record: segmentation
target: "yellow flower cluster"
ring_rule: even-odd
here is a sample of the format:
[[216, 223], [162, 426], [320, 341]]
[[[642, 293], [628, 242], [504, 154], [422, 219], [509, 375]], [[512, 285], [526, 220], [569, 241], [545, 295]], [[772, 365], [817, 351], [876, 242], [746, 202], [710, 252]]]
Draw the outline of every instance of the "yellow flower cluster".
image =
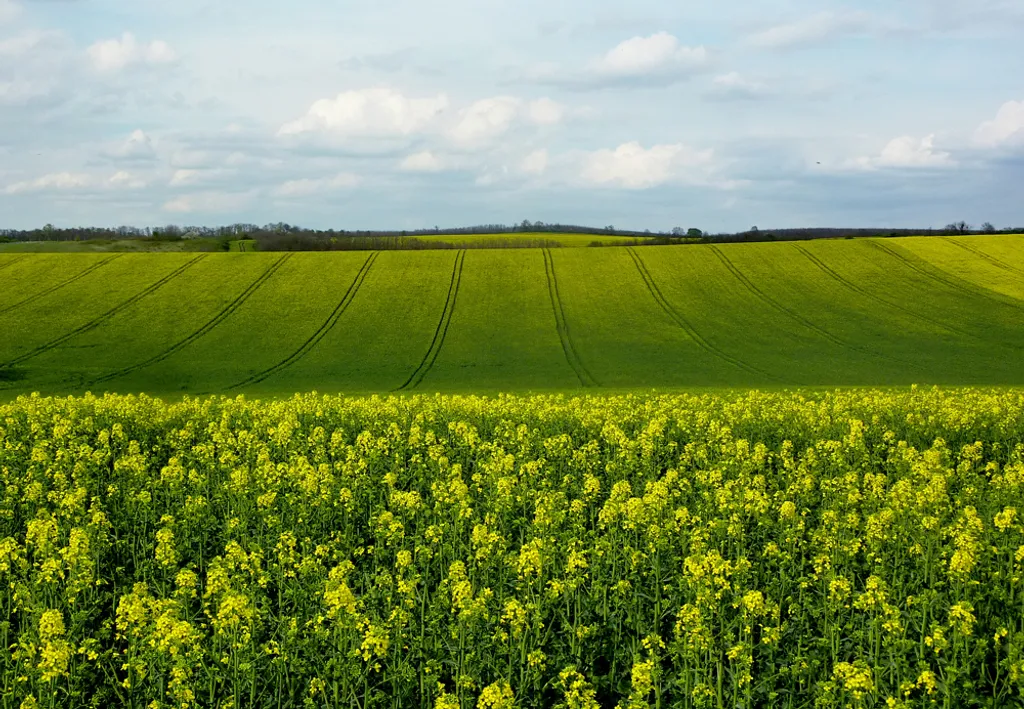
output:
[[349, 398], [308, 394], [269, 403], [217, 397], [168, 403], [146, 397], [23, 398], [0, 406], [0, 693], [6, 707], [59, 707], [423, 706], [488, 709], [556, 705], [564, 709], [759, 706], [853, 707], [1012, 706], [1024, 704], [1024, 393], [1012, 390], [915, 390], [592, 396], [408, 396]]

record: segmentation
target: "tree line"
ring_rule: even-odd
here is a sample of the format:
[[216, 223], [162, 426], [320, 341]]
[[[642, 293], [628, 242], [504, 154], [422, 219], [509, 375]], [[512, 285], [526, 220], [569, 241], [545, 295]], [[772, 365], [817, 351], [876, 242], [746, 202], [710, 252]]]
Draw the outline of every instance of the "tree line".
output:
[[[516, 225], [488, 224], [446, 228], [436, 227], [411, 230], [372, 230], [312, 229], [281, 222], [262, 225], [239, 223], [213, 227], [170, 224], [152, 227], [121, 226], [113, 227], [56, 227], [51, 224], [28, 230], [0, 229], [0, 241], [106, 241], [150, 239], [156, 241], [172, 241], [190, 239], [210, 239], [219, 240], [252, 239], [268, 250], [310, 250], [463, 248], [465, 244], [434, 239], [427, 242], [415, 238], [430, 235], [463, 236], [482, 234], [583, 234], [630, 237], [643, 244], [775, 241], [882, 236], [930, 236], [1011, 233], [1024, 233], [1024, 227], [997, 229], [989, 221], [976, 228], [964, 221], [951, 223], [940, 229], [840, 228], [787, 228], [762, 230], [755, 226], [745, 231], [713, 233], [696, 228], [677, 227], [664, 231], [618, 229], [613, 224], [602, 228], [587, 226], [524, 220]], [[555, 246], [555, 241], [539, 237], [525, 240], [520, 237], [509, 240], [507, 246], [523, 246], [526, 241]], [[501, 246], [492, 240], [487, 246]], [[602, 245], [598, 240], [591, 245]]]

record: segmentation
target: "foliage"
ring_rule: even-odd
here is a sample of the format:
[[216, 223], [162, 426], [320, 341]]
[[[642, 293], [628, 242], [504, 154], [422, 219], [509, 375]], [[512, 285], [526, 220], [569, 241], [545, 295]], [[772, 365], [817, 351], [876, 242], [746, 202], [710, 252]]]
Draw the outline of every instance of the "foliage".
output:
[[272, 403], [213, 397], [170, 405], [147, 397], [24, 398], [0, 408], [0, 601], [4, 607], [0, 669], [4, 706], [255, 707], [313, 706], [404, 707], [851, 707], [1010, 706], [1024, 701], [1024, 393], [938, 389], [714, 396], [337, 398], [307, 395]]

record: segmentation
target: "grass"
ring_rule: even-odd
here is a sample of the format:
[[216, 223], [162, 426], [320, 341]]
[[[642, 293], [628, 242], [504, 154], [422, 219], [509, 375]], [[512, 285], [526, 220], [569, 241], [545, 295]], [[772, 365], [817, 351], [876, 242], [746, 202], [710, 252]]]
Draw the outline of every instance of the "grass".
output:
[[[7, 253], [83, 253], [106, 252], [192, 252], [219, 251], [223, 250], [220, 239], [197, 238], [176, 240], [130, 239], [102, 239], [75, 241], [48, 241], [0, 243], [0, 254]], [[231, 250], [251, 250], [251, 246], [241, 245], [239, 241], [233, 241]]]
[[[197, 238], [168, 241], [148, 239], [100, 239], [76, 241], [48, 241], [0, 243], [0, 253], [82, 253], [105, 252], [171, 252], [224, 251], [222, 239], [213, 238]], [[514, 246], [525, 247], [558, 246], [565, 247], [586, 247], [594, 245], [610, 246], [635, 244], [643, 241], [643, 237], [626, 237], [603, 234], [551, 233], [527, 233], [458, 235], [444, 234], [435, 234], [401, 238], [417, 241], [439, 242], [461, 246], [498, 248]], [[228, 240], [228, 251], [251, 253], [257, 251], [257, 242], [250, 239]]]
[[522, 242], [551, 245], [558, 244], [563, 247], [585, 247], [597, 244], [605, 246], [633, 244], [642, 241], [644, 237], [627, 237], [603, 234], [565, 233], [531, 232], [513, 233], [457, 235], [448, 234], [418, 235], [413, 238], [426, 241], [436, 240], [451, 244], [471, 246], [485, 244], [502, 246]]
[[110, 254], [0, 254], [0, 398], [26, 393], [145, 392], [170, 396], [219, 392], [275, 396], [312, 388], [324, 392], [442, 391], [447, 392], [862, 386], [1024, 384], [1024, 236], [875, 239], [674, 247], [310, 253]]
[[940, 239], [926, 238], [912, 238], [898, 242], [915, 255], [937, 266], [963, 280], [998, 292], [1012, 298], [1024, 298], [1024, 236], [1008, 237], [990, 236], [952, 237]]

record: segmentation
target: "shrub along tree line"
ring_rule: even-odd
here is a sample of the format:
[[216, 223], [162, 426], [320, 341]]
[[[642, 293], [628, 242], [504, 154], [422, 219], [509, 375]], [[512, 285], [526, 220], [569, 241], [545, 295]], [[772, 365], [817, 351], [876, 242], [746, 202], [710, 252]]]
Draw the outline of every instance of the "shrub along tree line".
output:
[[[262, 250], [370, 250], [529, 247], [554, 247], [562, 245], [556, 240], [541, 238], [522, 239], [515, 234], [591, 234], [602, 236], [633, 237], [637, 245], [678, 244], [689, 243], [787, 241], [832, 238], [968, 235], [973, 234], [1024, 233], [1024, 227], [998, 229], [989, 221], [976, 228], [964, 221], [949, 223], [942, 229], [838, 228], [790, 228], [762, 230], [755, 226], [745, 231], [712, 233], [696, 228], [675, 227], [669, 231], [654, 232], [619, 229], [611, 225], [602, 228], [524, 220], [517, 225], [487, 224], [464, 227], [405, 230], [377, 230], [311, 229], [282, 222], [263, 225], [239, 223], [214, 227], [169, 225], [153, 227], [56, 227], [51, 224], [30, 230], [0, 229], [0, 242], [153, 240], [158, 241], [176, 241], [188, 239], [216, 240], [225, 251], [232, 240], [253, 239]], [[471, 244], [458, 240], [431, 239], [428, 243], [415, 237], [442, 235], [463, 236], [486, 234], [509, 234], [508, 242], [491, 239], [486, 243]], [[594, 240], [589, 246], [609, 245], [606, 241]]]

